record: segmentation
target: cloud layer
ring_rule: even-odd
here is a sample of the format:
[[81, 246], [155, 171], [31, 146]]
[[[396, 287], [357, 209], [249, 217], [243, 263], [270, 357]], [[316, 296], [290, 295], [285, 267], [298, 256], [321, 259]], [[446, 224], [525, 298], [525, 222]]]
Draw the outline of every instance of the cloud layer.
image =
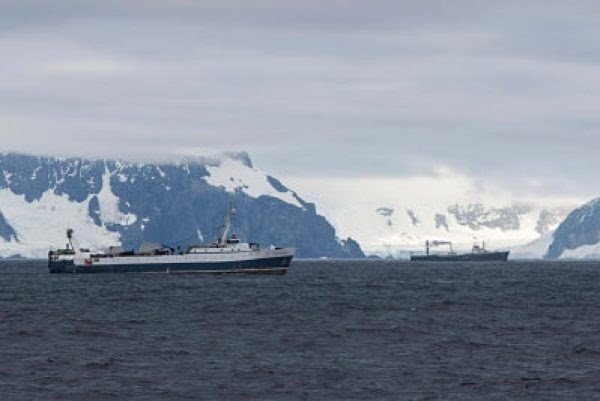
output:
[[267, 171], [299, 179], [402, 178], [435, 174], [442, 167], [525, 193], [590, 195], [600, 193], [595, 174], [600, 165], [596, 150], [600, 147], [600, 79], [597, 73], [600, 59], [600, 3], [593, 1], [374, 1], [125, 1], [7, 1], [3, 2], [0, 18], [0, 120], [1, 150], [111, 157], [154, 158], [167, 155], [247, 149]]

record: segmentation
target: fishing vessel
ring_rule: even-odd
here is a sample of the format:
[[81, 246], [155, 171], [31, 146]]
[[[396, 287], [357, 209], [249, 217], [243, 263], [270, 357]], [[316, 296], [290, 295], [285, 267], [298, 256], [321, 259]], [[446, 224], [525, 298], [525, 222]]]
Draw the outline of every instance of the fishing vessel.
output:
[[[454, 252], [452, 242], [448, 241], [441, 241], [437, 240], [431, 241], [427, 240], [425, 244], [425, 254], [414, 254], [410, 256], [410, 261], [421, 262], [507, 262], [509, 255], [509, 251], [489, 251], [485, 249], [485, 241], [481, 245], [477, 244], [474, 244], [471, 253], [458, 253]], [[448, 253], [431, 253], [429, 248], [438, 246], [448, 246]]]
[[217, 274], [234, 273], [259, 274], [285, 274], [292, 261], [295, 250], [291, 248], [270, 247], [262, 250], [258, 244], [241, 242], [236, 234], [229, 235], [232, 225], [232, 218], [234, 211], [230, 204], [221, 233], [216, 242], [205, 245], [192, 245], [185, 251], [178, 251], [169, 247], [160, 247], [150, 250], [125, 252], [119, 247], [114, 247], [104, 252], [93, 252], [87, 249], [77, 249], [73, 244], [73, 229], [66, 230], [68, 242], [65, 248], [48, 252], [48, 266], [50, 273], [103, 273], [126, 272], [161, 273], [213, 273]]

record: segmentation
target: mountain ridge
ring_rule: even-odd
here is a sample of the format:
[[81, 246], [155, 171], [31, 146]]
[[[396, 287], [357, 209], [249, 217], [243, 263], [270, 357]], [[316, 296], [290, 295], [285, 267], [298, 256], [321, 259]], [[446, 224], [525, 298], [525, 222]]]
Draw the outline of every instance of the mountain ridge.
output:
[[133, 250], [146, 241], [183, 246], [216, 238], [228, 203], [232, 200], [237, 210], [236, 227], [238, 234], [246, 240], [260, 242], [265, 246], [272, 244], [296, 247], [298, 257], [364, 257], [363, 252], [357, 242], [350, 238], [339, 240], [333, 227], [323, 216], [318, 215], [314, 204], [307, 202], [277, 179], [255, 168], [248, 154], [243, 152], [211, 158], [191, 158], [160, 164], [119, 160], [66, 157], [36, 156], [19, 153], [0, 153], [0, 256], [43, 257], [50, 247], [62, 246], [67, 226], [74, 228], [78, 238], [84, 247], [101, 247], [120, 245]]
[[551, 243], [545, 256], [546, 259], [575, 258], [592, 258], [596, 259], [600, 258], [600, 198], [596, 198], [588, 202], [573, 210], [557, 228], [554, 234], [552, 243]]

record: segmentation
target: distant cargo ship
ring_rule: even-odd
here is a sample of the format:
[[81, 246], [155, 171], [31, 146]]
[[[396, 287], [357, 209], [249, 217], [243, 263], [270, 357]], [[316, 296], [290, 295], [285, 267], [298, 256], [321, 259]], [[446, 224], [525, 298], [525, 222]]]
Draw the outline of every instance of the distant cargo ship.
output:
[[[471, 253], [457, 253], [453, 251], [452, 244], [450, 241], [426, 241], [425, 248], [427, 252], [423, 255], [411, 255], [410, 260], [417, 262], [507, 262], [509, 255], [509, 251], [499, 251], [495, 252], [486, 250], [483, 242], [481, 246], [474, 244]], [[430, 248], [433, 246], [441, 246], [443, 245], [448, 245], [449, 249], [448, 253], [438, 253], [434, 254], [430, 253]]]
[[48, 265], [50, 273], [100, 273], [123, 272], [172, 273], [208, 273], [285, 274], [294, 256], [294, 249], [272, 247], [268, 249], [260, 249], [259, 244], [253, 243], [242, 243], [236, 234], [229, 235], [232, 223], [233, 210], [230, 205], [221, 235], [215, 243], [204, 245], [197, 245], [189, 247], [186, 252], [180, 252], [168, 247], [160, 247], [150, 250], [138, 252], [125, 252], [121, 249], [115, 248], [107, 252], [92, 252], [86, 249], [77, 250], [73, 245], [73, 230], [69, 229], [67, 233], [68, 243], [65, 249], [49, 252], [48, 259]]

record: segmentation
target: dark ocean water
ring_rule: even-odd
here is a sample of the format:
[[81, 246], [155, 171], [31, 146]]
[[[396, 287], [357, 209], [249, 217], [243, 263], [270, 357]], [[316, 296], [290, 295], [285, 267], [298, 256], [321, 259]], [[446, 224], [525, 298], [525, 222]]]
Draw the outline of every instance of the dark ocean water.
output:
[[286, 277], [171, 275], [48, 275], [42, 262], [4, 262], [0, 266], [0, 400], [469, 400], [600, 400], [600, 263], [521, 263], [474, 265], [420, 265], [384, 261], [295, 262]]

